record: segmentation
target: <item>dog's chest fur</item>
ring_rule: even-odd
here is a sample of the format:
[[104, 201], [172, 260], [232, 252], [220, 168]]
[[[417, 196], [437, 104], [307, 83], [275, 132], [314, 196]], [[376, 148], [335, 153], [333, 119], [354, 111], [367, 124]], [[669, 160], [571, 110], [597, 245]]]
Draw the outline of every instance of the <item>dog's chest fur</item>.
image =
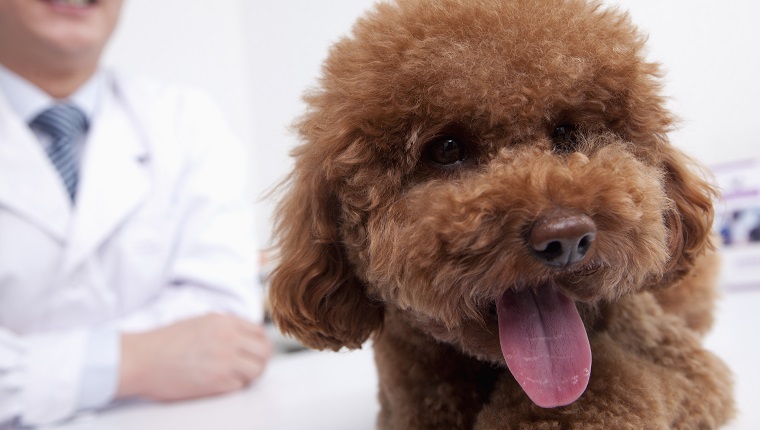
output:
[[[513, 380], [506, 369], [465, 355], [451, 345], [439, 342], [410, 325], [409, 321], [401, 311], [387, 311], [383, 332], [373, 342], [380, 379], [380, 391], [381, 413], [378, 419], [378, 428], [385, 429], [416, 428], [465, 429], [472, 428], [480, 411], [489, 400], [496, 382], [506, 377]], [[420, 413], [420, 407], [428, 412]]]

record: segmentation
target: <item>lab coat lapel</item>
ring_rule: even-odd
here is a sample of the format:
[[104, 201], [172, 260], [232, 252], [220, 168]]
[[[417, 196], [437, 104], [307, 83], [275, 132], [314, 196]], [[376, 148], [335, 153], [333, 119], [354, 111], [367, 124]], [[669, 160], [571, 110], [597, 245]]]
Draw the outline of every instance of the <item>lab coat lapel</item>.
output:
[[67, 250], [64, 265], [64, 271], [73, 270], [113, 234], [125, 219], [136, 210], [147, 194], [149, 187], [148, 155], [145, 139], [129, 110], [114, 89], [110, 88], [106, 93], [101, 112], [97, 120], [92, 126], [87, 142], [82, 164], [80, 186], [78, 194], [70, 246]]
[[63, 243], [67, 235], [72, 211], [70, 200], [54, 166], [50, 163], [39, 142], [27, 125], [14, 113], [0, 94], [0, 209], [13, 211], [24, 217], [56, 239], [59, 243]]

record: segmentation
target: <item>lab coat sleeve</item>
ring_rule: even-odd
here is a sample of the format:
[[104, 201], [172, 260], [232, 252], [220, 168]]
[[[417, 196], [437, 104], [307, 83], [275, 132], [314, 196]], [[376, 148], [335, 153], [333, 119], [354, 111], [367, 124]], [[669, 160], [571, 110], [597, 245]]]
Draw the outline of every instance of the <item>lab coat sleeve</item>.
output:
[[[78, 407], [80, 382], [85, 348], [89, 333], [83, 329], [19, 336], [4, 328], [0, 328], [0, 427], [16, 419], [23, 425], [35, 425], [51, 423], [68, 417], [75, 413]], [[55, 365], [51, 365], [51, 357], [55, 357]]]
[[249, 152], [231, 132], [218, 109], [210, 100], [197, 93], [187, 93], [178, 105], [180, 110], [176, 127], [184, 158], [177, 203], [182, 208], [174, 257], [169, 270], [168, 282], [152, 301], [119, 321], [119, 328], [128, 331], [147, 329], [210, 312], [232, 313], [259, 323], [264, 318], [261, 288], [259, 281], [253, 211], [253, 198], [250, 188]]

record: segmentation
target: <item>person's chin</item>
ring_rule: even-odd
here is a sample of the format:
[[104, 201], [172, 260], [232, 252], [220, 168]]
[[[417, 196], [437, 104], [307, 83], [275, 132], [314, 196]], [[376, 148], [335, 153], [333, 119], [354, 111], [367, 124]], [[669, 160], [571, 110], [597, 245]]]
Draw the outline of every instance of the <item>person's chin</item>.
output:
[[121, 0], [35, 0], [45, 5], [46, 10], [44, 24], [37, 26], [38, 33], [42, 38], [47, 39], [50, 46], [59, 51], [74, 53], [102, 47], [106, 42], [112, 31], [118, 18], [118, 9]]

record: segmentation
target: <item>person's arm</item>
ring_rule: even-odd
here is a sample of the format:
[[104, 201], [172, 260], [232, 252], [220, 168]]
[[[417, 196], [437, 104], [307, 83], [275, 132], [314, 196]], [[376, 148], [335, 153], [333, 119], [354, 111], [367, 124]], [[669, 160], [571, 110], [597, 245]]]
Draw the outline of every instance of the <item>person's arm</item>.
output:
[[[272, 353], [272, 346], [261, 326], [231, 315], [211, 314], [181, 321], [161, 328], [138, 333], [120, 334], [107, 328], [90, 330], [83, 328], [20, 336], [0, 326], [0, 429], [13, 421], [25, 426], [49, 424], [69, 418], [81, 410], [104, 406], [115, 398], [137, 396], [160, 401], [177, 400], [210, 395], [236, 390], [248, 384], [260, 375]], [[101, 351], [92, 351], [92, 335], [107, 340], [96, 345]], [[85, 390], [89, 372], [91, 382], [96, 382], [97, 388]], [[93, 355], [101, 357], [88, 362]]]

